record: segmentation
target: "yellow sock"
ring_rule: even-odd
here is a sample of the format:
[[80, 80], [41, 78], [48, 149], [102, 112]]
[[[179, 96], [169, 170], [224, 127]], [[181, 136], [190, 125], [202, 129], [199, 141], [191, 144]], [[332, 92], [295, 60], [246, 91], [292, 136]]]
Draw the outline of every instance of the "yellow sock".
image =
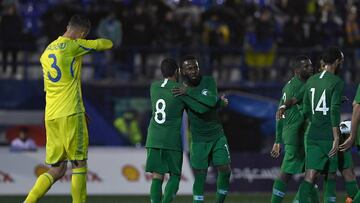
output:
[[36, 203], [38, 199], [45, 195], [45, 194], [49, 189], [54, 182], [54, 178], [49, 174], [47, 173], [43, 173], [43, 174], [39, 176], [36, 182], [26, 198], [25, 203]]
[[85, 203], [86, 201], [87, 194], [86, 189], [86, 182], [87, 172], [87, 168], [76, 168], [72, 170], [71, 190], [72, 195], [73, 203]]

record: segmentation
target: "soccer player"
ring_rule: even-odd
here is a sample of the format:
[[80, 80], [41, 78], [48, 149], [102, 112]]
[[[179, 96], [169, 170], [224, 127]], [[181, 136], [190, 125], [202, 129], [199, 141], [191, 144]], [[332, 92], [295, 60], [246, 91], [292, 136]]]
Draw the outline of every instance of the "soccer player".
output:
[[337, 47], [329, 47], [324, 52], [322, 56], [325, 65], [323, 71], [310, 77], [306, 83], [303, 104], [303, 112], [306, 118], [309, 118], [310, 122], [309, 126], [306, 132], [305, 167], [306, 167], [304, 180], [301, 184], [299, 190], [300, 195], [299, 200], [300, 203], [309, 202], [310, 191], [313, 187], [313, 181], [320, 172], [326, 173], [325, 186], [324, 202], [336, 202], [335, 181], [336, 171], [338, 167], [338, 159], [337, 154], [339, 141], [340, 107], [344, 86], [344, 82], [337, 74], [344, 59], [343, 53]]
[[109, 49], [114, 45], [110, 40], [105, 39], [85, 40], [91, 25], [89, 20], [85, 16], [75, 15], [70, 20], [65, 33], [57, 39], [49, 44], [41, 56], [40, 60], [43, 69], [44, 83], [44, 89], [46, 93], [45, 124], [47, 136], [46, 151], [46, 161], [51, 167], [48, 171], [39, 176], [35, 184], [26, 198], [25, 203], [34, 203], [46, 193], [55, 182], [65, 174], [67, 166], [67, 161], [71, 161], [72, 169], [71, 190], [73, 203], [82, 203], [86, 201], [86, 182], [87, 166], [88, 134], [87, 125], [81, 90], [81, 72], [82, 56], [94, 50], [97, 51]]
[[[146, 142], [147, 154], [146, 171], [152, 173], [152, 182], [150, 190], [151, 203], [167, 203], [172, 201], [178, 190], [180, 180], [183, 156], [182, 147], [182, 142], [180, 130], [182, 121], [183, 112], [185, 108], [190, 108], [194, 111], [200, 114], [209, 111], [211, 108], [197, 102], [193, 99], [183, 96], [175, 97], [170, 90], [181, 85], [177, 82], [177, 76], [178, 66], [175, 60], [170, 58], [162, 60], [161, 67], [161, 71], [164, 79], [152, 83], [150, 91], [152, 111], [152, 115], [148, 130], [148, 134]], [[170, 178], [165, 188], [164, 195], [162, 195], [162, 185], [165, 173], [170, 173]]]
[[[347, 150], [348, 151], [339, 151], [338, 154], [338, 168], [345, 181], [345, 188], [347, 195], [347, 200], [351, 200], [354, 199], [358, 191], [358, 185], [356, 179], [356, 175], [354, 171], [353, 159], [352, 158], [351, 151]], [[351, 129], [351, 121], [344, 121], [340, 123], [340, 128], [341, 134], [340, 141], [341, 145], [344, 142], [345, 138], [349, 136]]]
[[[273, 190], [271, 201], [273, 203], [281, 203], [286, 193], [286, 187], [289, 181], [294, 174], [300, 174], [304, 172], [305, 165], [304, 132], [305, 122], [300, 111], [302, 104], [304, 92], [305, 82], [312, 74], [312, 62], [307, 56], [301, 55], [294, 58], [291, 63], [291, 67], [294, 71], [294, 76], [284, 87], [282, 91], [282, 97], [280, 100], [279, 109], [277, 113], [276, 140], [270, 155], [275, 158], [279, 157], [281, 147], [280, 143], [285, 143], [285, 155], [281, 166], [281, 170], [278, 178], [274, 181]], [[318, 197], [316, 188], [312, 188], [312, 199], [319, 199]]]
[[227, 140], [217, 114], [217, 109], [227, 105], [227, 99], [223, 97], [219, 98], [215, 81], [211, 76], [201, 76], [197, 59], [192, 56], [187, 56], [182, 60], [180, 68], [181, 70], [181, 74], [184, 80], [184, 87], [174, 88], [173, 92], [175, 96], [183, 95], [192, 98], [205, 105], [211, 108], [211, 110], [203, 114], [199, 114], [190, 109], [187, 109], [192, 137], [190, 151], [190, 161], [195, 174], [195, 180], [193, 186], [193, 203], [199, 203], [204, 202], [204, 186], [209, 165], [211, 163], [218, 169], [216, 201], [218, 203], [223, 203], [228, 192], [229, 186], [229, 181], [231, 173], [230, 162], [230, 155]]

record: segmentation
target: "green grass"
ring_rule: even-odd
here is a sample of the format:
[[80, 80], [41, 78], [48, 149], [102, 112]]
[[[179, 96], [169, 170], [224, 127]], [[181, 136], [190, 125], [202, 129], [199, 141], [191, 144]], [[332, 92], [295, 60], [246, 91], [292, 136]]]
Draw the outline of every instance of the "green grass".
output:
[[[148, 196], [89, 196], [87, 203], [150, 203]], [[270, 203], [270, 193], [247, 193], [249, 194], [241, 193], [235, 193], [237, 194], [232, 194], [228, 196], [225, 202], [228, 203]], [[52, 196], [48, 195], [41, 199], [38, 203], [71, 203], [71, 196]], [[24, 200], [24, 196], [0, 196], [0, 203], [20, 203]], [[173, 202], [174, 203], [191, 203], [192, 201], [191, 196], [177, 196]], [[212, 193], [208, 195], [206, 195], [205, 200], [206, 203], [211, 203], [215, 202], [215, 197]], [[285, 197], [283, 202], [286, 203], [291, 203], [291, 202], [295, 194], [290, 194]], [[345, 198], [343, 194], [338, 194], [337, 198], [337, 202], [341, 203], [345, 202]]]

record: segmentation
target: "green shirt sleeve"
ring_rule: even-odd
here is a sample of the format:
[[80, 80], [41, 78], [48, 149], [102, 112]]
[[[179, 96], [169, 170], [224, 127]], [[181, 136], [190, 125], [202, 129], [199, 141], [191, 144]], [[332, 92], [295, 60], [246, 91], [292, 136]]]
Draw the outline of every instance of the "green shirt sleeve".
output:
[[358, 86], [354, 100], [354, 102], [360, 104], [360, 83], [359, 86]]
[[186, 90], [187, 95], [192, 98], [201, 103], [210, 107], [216, 107], [219, 98], [217, 95], [217, 88], [214, 79], [212, 79], [210, 80], [206, 90], [204, 90], [200, 93], [194, 89], [191, 88]]
[[342, 95], [343, 95], [344, 83], [342, 80], [341, 82], [337, 83], [334, 88], [331, 99], [331, 108], [330, 106], [331, 119], [332, 127], [339, 127], [340, 121], [340, 110]]
[[276, 123], [276, 136], [275, 143], [281, 143], [283, 142], [282, 137], [283, 121], [283, 119], [279, 119], [281, 120], [277, 120]]
[[113, 44], [111, 40], [101, 38], [99, 39], [93, 40], [77, 39], [75, 42], [77, 46], [76, 45], [74, 51], [73, 49], [73, 54], [76, 56], [81, 56], [86, 54], [90, 52], [91, 51], [100, 51], [112, 48]]
[[305, 86], [304, 84], [303, 104], [303, 109], [302, 107], [301, 113], [304, 117], [305, 119], [310, 117], [311, 113], [312, 113], [310, 101], [309, 95], [307, 91], [306, 90], [308, 89], [306, 84]]
[[211, 110], [212, 109], [208, 106], [204, 105], [200, 103], [194, 99], [190, 97], [186, 96], [179, 96], [180, 99], [184, 102], [187, 107], [196, 112], [202, 114], [207, 112]]
[[302, 85], [298, 91], [295, 91], [294, 97], [298, 100], [296, 101], [302, 101], [303, 99], [304, 94], [305, 90], [305, 85]]

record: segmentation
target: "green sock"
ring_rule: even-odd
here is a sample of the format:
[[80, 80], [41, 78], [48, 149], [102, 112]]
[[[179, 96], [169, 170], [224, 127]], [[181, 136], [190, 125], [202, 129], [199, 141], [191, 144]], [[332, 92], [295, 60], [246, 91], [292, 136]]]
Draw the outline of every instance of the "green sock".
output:
[[305, 181], [303, 181], [300, 186], [299, 189], [299, 203], [309, 203], [310, 201], [310, 197], [309, 199], [310, 193], [311, 191], [313, 187], [314, 187], [312, 183]]
[[315, 184], [314, 184], [310, 192], [310, 202], [313, 203], [318, 203], [320, 202], [319, 198], [320, 199], [318, 186]]
[[161, 203], [162, 191], [162, 186], [163, 180], [155, 178], [154, 179], [153, 177], [151, 186], [150, 190], [150, 194], [151, 202], [154, 203]]
[[216, 203], [223, 203], [227, 194], [229, 189], [230, 177], [231, 173], [229, 172], [220, 172], [222, 171], [218, 172], [217, 183], [217, 184]]
[[335, 203], [336, 201], [336, 183], [335, 179], [327, 178], [329, 179], [325, 180], [324, 187], [324, 203]]
[[274, 182], [272, 192], [271, 203], [281, 203], [285, 195], [286, 189], [286, 185], [282, 180], [278, 179], [277, 178]]
[[170, 175], [169, 181], [167, 183], [164, 191], [164, 195], [162, 201], [162, 203], [170, 203], [174, 198], [175, 197], [178, 190], [179, 189], [180, 177], [179, 175], [172, 175], [174, 174]]
[[206, 172], [199, 172], [195, 173], [195, 178], [193, 186], [193, 203], [200, 203], [204, 202], [204, 186], [206, 179]]
[[355, 180], [353, 181], [345, 182], [345, 188], [348, 196], [353, 199], [355, 196], [358, 190], [358, 186], [356, 181]]

